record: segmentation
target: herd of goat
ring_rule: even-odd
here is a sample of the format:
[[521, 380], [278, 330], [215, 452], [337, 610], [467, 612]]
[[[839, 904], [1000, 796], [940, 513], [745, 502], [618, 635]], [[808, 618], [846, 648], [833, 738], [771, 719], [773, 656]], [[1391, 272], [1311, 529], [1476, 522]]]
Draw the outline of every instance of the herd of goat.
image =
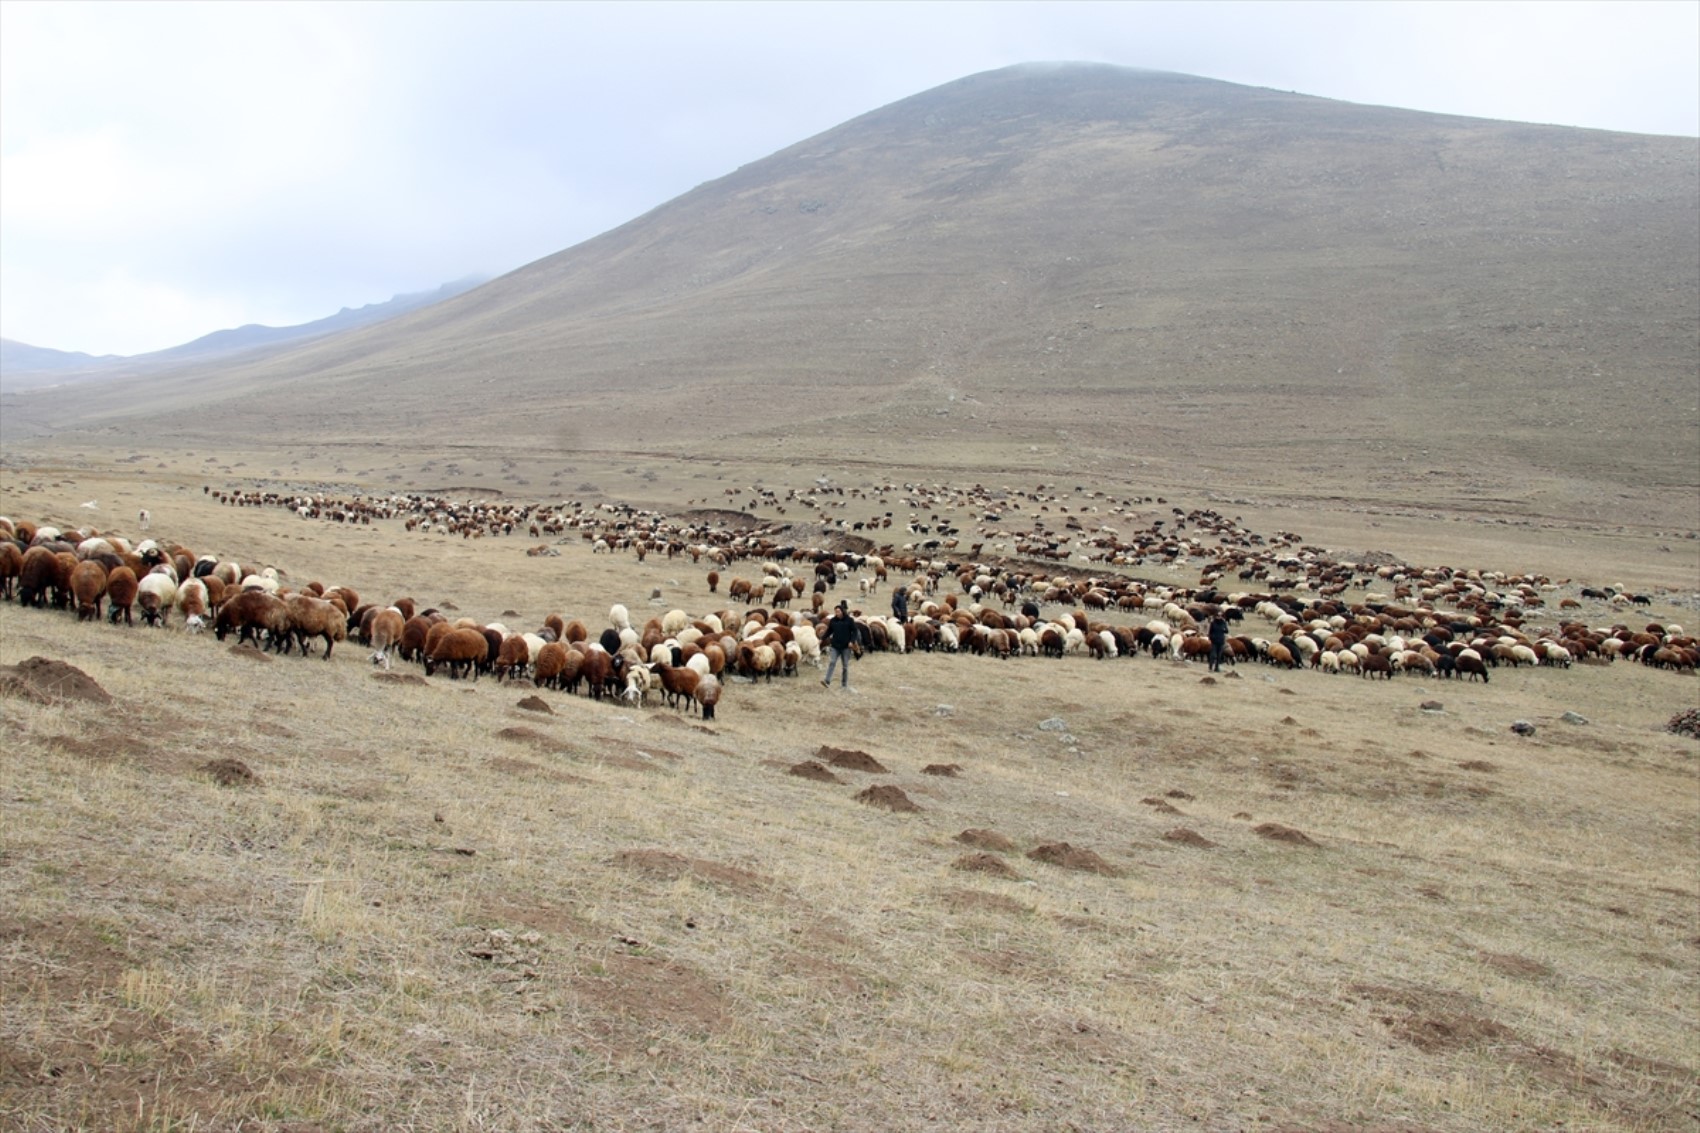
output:
[[[789, 525], [725, 521], [726, 513], [697, 512], [682, 520], [622, 505], [491, 505], [415, 497], [370, 501], [219, 492], [221, 503], [289, 508], [303, 519], [364, 523], [400, 519], [408, 531], [581, 539], [597, 552], [685, 556], [708, 567], [705, 586], [734, 605], [698, 616], [676, 609], [637, 626], [618, 604], [599, 633], [580, 619], [552, 615], [530, 632], [454, 618], [404, 597], [387, 604], [363, 603], [354, 589], [311, 582], [292, 589], [278, 570], [200, 554], [176, 543], [0, 519], [0, 597], [98, 619], [163, 626], [171, 622], [275, 651], [303, 653], [322, 638], [326, 660], [337, 643], [353, 637], [387, 670], [396, 658], [451, 677], [526, 678], [541, 687], [644, 702], [650, 694], [713, 719], [725, 679], [791, 676], [820, 661], [829, 596], [842, 586], [865, 608], [883, 588], [904, 591], [890, 615], [857, 609], [857, 652], [956, 652], [1001, 658], [1052, 656], [1205, 658], [1211, 649], [1204, 627], [1218, 614], [1240, 629], [1249, 615], [1268, 621], [1267, 634], [1230, 633], [1225, 660], [1390, 678], [1399, 673], [1486, 680], [1498, 667], [1635, 661], [1657, 669], [1692, 671], [1700, 661], [1700, 643], [1673, 624], [1586, 624], [1577, 596], [1557, 597], [1558, 617], [1545, 627], [1532, 624], [1561, 586], [1543, 577], [1403, 565], [1340, 562], [1286, 534], [1264, 540], [1211, 510], [1177, 510], [1128, 535], [1069, 513], [1062, 526], [1116, 565], [1199, 557], [1200, 584], [1172, 587], [1113, 573], [1039, 568], [1030, 556], [952, 558], [936, 537], [898, 545], [839, 538], [837, 549], [788, 545]], [[1620, 613], [1648, 600], [1611, 587], [1574, 589]], [[958, 543], [959, 528], [911, 515], [903, 526]], [[1028, 502], [1036, 526], [1016, 538], [1044, 533], [1047, 504]], [[988, 519], [1000, 518], [988, 500], [970, 501]], [[1344, 598], [1350, 585], [1369, 588], [1360, 602]], [[1237, 591], [1221, 585], [1230, 573], [1249, 586]]]

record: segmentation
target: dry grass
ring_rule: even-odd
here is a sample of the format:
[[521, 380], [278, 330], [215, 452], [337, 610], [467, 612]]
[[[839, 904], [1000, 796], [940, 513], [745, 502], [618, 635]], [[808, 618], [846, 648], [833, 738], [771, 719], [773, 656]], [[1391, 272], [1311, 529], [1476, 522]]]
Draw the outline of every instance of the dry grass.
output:
[[[854, 697], [803, 680], [731, 686], [716, 722], [544, 693], [555, 716], [519, 711], [514, 686], [376, 681], [355, 645], [333, 657], [247, 663], [207, 638], [111, 627], [0, 605], [0, 664], [42, 654], [75, 663], [115, 697], [111, 706], [0, 701], [0, 1125], [18, 1129], [1169, 1129], [1679, 1129], [1700, 1113], [1700, 748], [1660, 726], [1696, 698], [1694, 678], [1625, 666], [1499, 674], [1489, 686], [1374, 682], [1250, 668], [1210, 686], [1182, 664], [879, 656], [858, 664]], [[193, 476], [200, 459], [168, 461], [147, 484], [90, 466], [5, 474], [0, 512], [75, 520], [83, 498], [125, 517], [147, 501], [160, 534], [381, 596], [453, 601], [471, 616], [530, 626], [554, 610], [599, 621], [609, 603], [714, 608], [697, 567], [564, 550], [560, 559], [525, 559], [523, 539], [439, 542], [207, 505]], [[888, 774], [836, 769], [839, 785], [786, 773], [825, 746], [867, 752]], [[1119, 877], [1032, 860], [1028, 852], [1058, 842], [1099, 854]], [[898, 786], [921, 809], [899, 814], [854, 801], [870, 785]], [[239, 759], [256, 778], [224, 787], [205, 767]], [[955, 866], [973, 851], [1002, 860], [1016, 878]], [[1269, 822], [1301, 831], [1316, 847], [1259, 836]], [[688, 470], [653, 493], [701, 493]], [[1506, 730], [1517, 717], [1540, 726], [1531, 740]], [[1214, 846], [1166, 839], [1183, 826]]]

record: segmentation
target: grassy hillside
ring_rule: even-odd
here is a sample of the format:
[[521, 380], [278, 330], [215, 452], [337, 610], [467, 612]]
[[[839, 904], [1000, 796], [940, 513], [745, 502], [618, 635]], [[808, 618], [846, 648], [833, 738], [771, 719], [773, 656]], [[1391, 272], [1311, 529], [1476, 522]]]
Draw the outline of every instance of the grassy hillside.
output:
[[[717, 720], [482, 681], [377, 675], [352, 642], [324, 658], [264, 657], [175, 630], [124, 629], [0, 602], [0, 665], [57, 657], [87, 672], [114, 701], [38, 700], [0, 681], [0, 1125], [21, 1130], [882, 1130], [903, 1129], [1683, 1129], [1700, 1103], [1697, 745], [1662, 726], [1695, 700], [1695, 677], [1633, 665], [1497, 671], [1490, 683], [1378, 682], [1246, 665], [1221, 680], [1171, 661], [875, 655], [855, 665], [853, 695], [801, 678], [729, 686]], [[149, 459], [146, 464], [40, 466], [0, 477], [0, 513], [122, 528], [146, 504], [158, 535], [389, 600], [402, 594], [519, 629], [555, 611], [600, 625], [616, 600], [643, 619], [675, 606], [699, 614], [726, 605], [689, 561], [594, 554], [577, 538], [533, 559], [524, 537], [465, 540], [305, 521], [282, 509], [222, 508], [199, 490], [200, 469]], [[1572, 614], [1590, 622], [1693, 619], [1687, 582], [1631, 614], [1591, 600]], [[838, 783], [790, 773], [825, 747], [865, 752], [886, 770], [831, 769]], [[681, 507], [711, 491], [687, 464], [638, 484]], [[870, 786], [897, 787], [920, 809], [899, 813], [857, 800]], [[1435, 551], [1469, 565], [1476, 532], [1453, 525]], [[1047, 515], [1087, 515], [1093, 496], [1062, 486]], [[1546, 620], [1580, 582], [1549, 589]], [[1057, 843], [1097, 856], [1055, 865]], [[844, 481], [871, 494], [884, 476]]]
[[986, 471], [1009, 467], [1035, 448], [1058, 450], [1052, 464], [1088, 472], [1129, 465], [1247, 488], [1313, 486], [1318, 495], [1391, 495], [1448, 506], [1510, 497], [1521, 510], [1598, 519], [1620, 492], [1651, 494], [1644, 517], [1691, 526], [1700, 438], [1700, 163], [1692, 141], [1440, 116], [1347, 104], [1169, 74], [1067, 64], [976, 75], [883, 108], [712, 181], [614, 230], [420, 314], [317, 343], [260, 366], [200, 367], [170, 378], [7, 399], [1, 425], [9, 442], [79, 434], [178, 443], [430, 442], [530, 457], [653, 450], [732, 456], [757, 448], [790, 461], [825, 453]]

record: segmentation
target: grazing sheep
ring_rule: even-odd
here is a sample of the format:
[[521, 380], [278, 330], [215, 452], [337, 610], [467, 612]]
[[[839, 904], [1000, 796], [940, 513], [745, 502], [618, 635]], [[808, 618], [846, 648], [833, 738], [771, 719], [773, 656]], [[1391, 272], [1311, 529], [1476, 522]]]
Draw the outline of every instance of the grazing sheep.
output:
[[326, 644], [324, 658], [329, 661], [335, 642], [346, 640], [348, 613], [339, 603], [315, 597], [309, 593], [289, 595], [284, 601], [288, 617], [289, 635], [299, 647], [303, 656], [308, 654], [308, 640], [314, 637], [323, 637]]
[[71, 579], [71, 590], [75, 597], [76, 610], [79, 621], [92, 619], [98, 621], [101, 615], [100, 603], [107, 590], [107, 569], [98, 562], [92, 561], [82, 561], [75, 566]]
[[700, 676], [694, 694], [701, 711], [702, 720], [707, 721], [715, 718], [715, 710], [721, 697], [722, 687], [718, 679], [712, 675]]
[[459, 679], [470, 672], [475, 682], [480, 670], [485, 667], [488, 655], [488, 644], [483, 633], [476, 628], [452, 628], [445, 633], [426, 656], [424, 665], [426, 677], [432, 676], [440, 665], [446, 665], [450, 679]]
[[628, 609], [622, 604], [615, 603], [609, 610], [609, 617], [610, 622], [614, 629], [623, 632], [632, 628]]
[[43, 607], [47, 604], [49, 592], [54, 586], [57, 578], [58, 566], [54, 552], [42, 546], [33, 546], [23, 553], [19, 566], [17, 599], [21, 606]]
[[558, 688], [567, 663], [568, 647], [558, 642], [545, 642], [533, 660], [533, 679], [539, 688]]
[[523, 677], [530, 663], [530, 651], [524, 638], [517, 634], [508, 634], [503, 637], [494, 666], [496, 680], [500, 683], [509, 676]]
[[381, 663], [386, 671], [391, 670], [391, 655], [401, 643], [405, 632], [406, 622], [400, 609], [393, 606], [376, 612], [371, 620], [366, 642], [374, 649], [370, 659], [374, 665]]
[[107, 596], [109, 605], [108, 618], [115, 625], [121, 614], [126, 626], [133, 626], [132, 609], [139, 592], [139, 583], [134, 571], [127, 566], [119, 566], [110, 571], [106, 579]]
[[288, 610], [285, 601], [261, 589], [243, 590], [220, 607], [215, 618], [215, 636], [222, 642], [231, 630], [238, 631], [238, 641], [283, 651], [287, 650], [291, 641], [291, 628]]
[[157, 570], [139, 579], [137, 602], [146, 625], [153, 626], [163, 626], [176, 599], [178, 586], [171, 576]]

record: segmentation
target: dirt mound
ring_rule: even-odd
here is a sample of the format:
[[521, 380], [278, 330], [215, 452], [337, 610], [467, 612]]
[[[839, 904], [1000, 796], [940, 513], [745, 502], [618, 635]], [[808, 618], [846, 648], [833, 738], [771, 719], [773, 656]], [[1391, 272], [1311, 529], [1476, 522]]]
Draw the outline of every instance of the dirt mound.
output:
[[1142, 805], [1148, 806], [1158, 813], [1163, 814], [1181, 814], [1182, 812], [1164, 799], [1156, 797], [1146, 797], [1141, 800]]
[[1017, 844], [1005, 835], [989, 829], [971, 828], [963, 831], [956, 836], [955, 840], [964, 844], [998, 852], [1014, 852], [1017, 848]]
[[922, 769], [922, 774], [949, 777], [957, 777], [962, 769], [959, 765], [952, 763], [948, 764], [930, 764]]
[[1498, 770], [1497, 766], [1490, 762], [1481, 760], [1460, 761], [1457, 766], [1465, 770], [1490, 773]]
[[824, 745], [817, 751], [817, 759], [824, 761], [831, 766], [867, 773], [889, 773], [888, 769], [866, 752], [837, 748]]
[[1666, 725], [1666, 730], [1673, 733], [1694, 738], [1700, 738], [1700, 708], [1686, 710], [1673, 716]]
[[258, 779], [254, 772], [242, 761], [231, 757], [207, 762], [199, 770], [210, 775], [218, 785], [226, 787], [257, 785]]
[[985, 852], [962, 855], [952, 863], [952, 868], [963, 871], [983, 873], [1010, 879], [1020, 879], [1021, 875], [1000, 858], [993, 854]]
[[838, 784], [844, 782], [824, 765], [813, 760], [807, 760], [788, 767], [787, 774], [813, 781]]
[[239, 643], [230, 647], [228, 651], [231, 655], [251, 661], [263, 663], [269, 663], [274, 659], [250, 643]]
[[522, 726], [511, 726], [500, 730], [496, 734], [497, 738], [519, 743], [528, 743], [545, 752], [564, 752], [570, 750], [570, 745], [563, 741], [534, 729]]
[[1320, 848], [1319, 844], [1301, 831], [1278, 823], [1267, 822], [1253, 828], [1255, 833], [1268, 839], [1305, 847]]
[[1065, 842], [1041, 844], [1027, 853], [1026, 857], [1062, 868], [1095, 873], [1110, 877], [1120, 877], [1122, 872], [1092, 850], [1076, 848]]
[[868, 788], [855, 796], [857, 801], [870, 805], [877, 806], [896, 812], [917, 812], [922, 809], [909, 798], [901, 788], [890, 785], [881, 785]]
[[1219, 845], [1188, 828], [1178, 827], [1166, 833], [1162, 836], [1164, 840], [1201, 849], [1212, 848]]
[[391, 672], [377, 672], [372, 674], [372, 679], [382, 682], [400, 685], [417, 685], [424, 686], [428, 684], [425, 678], [417, 674], [410, 673]]
[[554, 711], [542, 698], [535, 696], [527, 696], [518, 701], [516, 706], [521, 709], [529, 711], [552, 715]]
[[113, 699], [95, 680], [79, 669], [62, 661], [33, 656], [16, 665], [0, 668], [0, 693], [17, 696], [43, 703], [70, 700], [107, 704]]

